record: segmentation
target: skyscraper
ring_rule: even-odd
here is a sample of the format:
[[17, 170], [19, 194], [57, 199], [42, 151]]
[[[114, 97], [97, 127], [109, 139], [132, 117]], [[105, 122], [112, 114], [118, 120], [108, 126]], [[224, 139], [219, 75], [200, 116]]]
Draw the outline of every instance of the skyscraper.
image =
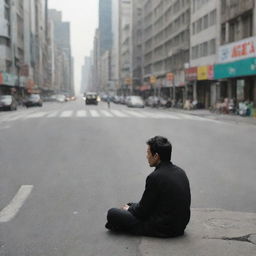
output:
[[100, 49], [100, 53], [101, 55], [105, 53], [105, 51], [110, 50], [112, 47], [112, 0], [99, 0], [99, 31]]

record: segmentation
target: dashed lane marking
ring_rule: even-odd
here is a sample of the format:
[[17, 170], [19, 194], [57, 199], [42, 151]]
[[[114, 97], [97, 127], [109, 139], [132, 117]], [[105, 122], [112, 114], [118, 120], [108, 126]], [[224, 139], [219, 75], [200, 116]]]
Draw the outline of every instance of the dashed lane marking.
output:
[[0, 223], [4, 223], [8, 222], [14, 218], [24, 204], [27, 199], [31, 193], [33, 189], [34, 186], [32, 185], [25, 185], [21, 186], [17, 193], [9, 204], [4, 209], [0, 211]]

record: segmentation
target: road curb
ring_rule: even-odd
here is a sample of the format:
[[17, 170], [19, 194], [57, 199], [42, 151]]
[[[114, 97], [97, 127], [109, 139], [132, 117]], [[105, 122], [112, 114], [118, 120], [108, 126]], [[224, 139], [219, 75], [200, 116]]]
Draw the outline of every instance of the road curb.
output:
[[256, 255], [256, 213], [235, 212], [218, 209], [196, 209], [192, 209], [191, 221], [188, 226], [184, 236], [176, 238], [170, 239], [143, 238], [139, 248], [140, 252], [142, 256], [167, 256], [171, 255], [180, 256], [214, 256], [219, 255], [226, 256], [249, 256]]

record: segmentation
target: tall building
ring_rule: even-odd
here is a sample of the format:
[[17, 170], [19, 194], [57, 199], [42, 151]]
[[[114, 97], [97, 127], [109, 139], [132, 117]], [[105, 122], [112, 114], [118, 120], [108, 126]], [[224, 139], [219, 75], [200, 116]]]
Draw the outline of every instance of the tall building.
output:
[[111, 77], [112, 81], [115, 85], [115, 89], [117, 90], [120, 87], [119, 82], [119, 21], [120, 17], [119, 16], [120, 0], [112, 0], [112, 41], [111, 60]]
[[85, 91], [90, 90], [90, 76], [92, 64], [92, 57], [88, 57], [87, 55], [84, 60], [84, 65], [82, 66], [82, 70], [81, 83], [80, 92], [83, 94]]
[[56, 57], [56, 61], [55, 61], [57, 69], [55, 70], [60, 74], [56, 74], [56, 82], [59, 86], [58, 85], [59, 92], [70, 94], [74, 94], [73, 73], [73, 63], [71, 53], [70, 30], [70, 22], [62, 22], [62, 12], [55, 10], [49, 10], [49, 18], [53, 23], [54, 29], [53, 29]]
[[214, 81], [214, 66], [217, 62], [217, 50], [219, 45], [220, 31], [219, 21], [220, 19], [220, 11], [219, 0], [208, 0], [204, 1], [194, 0], [191, 6], [191, 18], [190, 41], [190, 60], [186, 67], [186, 79], [188, 91], [187, 98], [197, 101], [204, 106], [208, 107], [216, 103], [217, 97], [217, 84], [215, 79]]
[[[172, 97], [177, 100], [184, 100], [185, 96], [185, 79], [184, 64], [188, 62], [189, 58], [189, 40], [190, 34], [189, 30], [190, 24], [190, 1], [180, 1], [145, 0], [143, 3], [143, 49], [144, 60], [143, 67], [144, 81], [151, 85], [154, 92], [166, 91], [167, 94], [172, 86]], [[167, 76], [170, 72], [172, 76], [171, 83], [168, 81]]]
[[142, 75], [142, 65], [143, 57], [142, 53], [143, 27], [143, 12], [142, 8], [143, 4], [143, 0], [132, 0], [132, 53], [132, 70], [133, 88], [138, 90], [141, 86], [143, 82]]
[[104, 52], [111, 49], [112, 47], [112, 0], [99, 0], [99, 37], [100, 53], [101, 55], [105, 53]]
[[237, 0], [230, 1], [220, 0], [221, 15], [220, 19], [221, 33], [220, 37], [221, 44], [218, 51], [218, 63], [215, 67], [214, 71], [216, 79], [220, 80], [220, 99], [227, 98], [231, 99], [234, 98], [237, 102], [244, 101], [254, 102], [256, 105], [256, 4], [254, 0], [245, 0], [241, 1]]
[[133, 92], [133, 83], [132, 60], [132, 6], [132, 1], [130, 0], [120, 0], [119, 17], [120, 15], [119, 30], [119, 56], [120, 80], [121, 90], [123, 94], [132, 94]]

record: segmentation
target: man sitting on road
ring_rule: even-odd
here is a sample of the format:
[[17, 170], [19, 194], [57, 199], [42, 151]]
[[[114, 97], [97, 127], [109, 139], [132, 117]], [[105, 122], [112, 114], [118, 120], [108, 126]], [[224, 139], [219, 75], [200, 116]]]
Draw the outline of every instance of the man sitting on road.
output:
[[147, 177], [146, 182], [145, 190], [139, 203], [129, 203], [120, 209], [116, 208], [113, 208], [108, 211], [107, 218], [106, 228], [113, 231], [120, 232], [126, 232], [131, 234], [138, 235], [161, 237], [173, 237], [183, 235], [186, 227], [190, 219], [190, 206], [191, 202], [190, 187], [188, 179], [184, 171], [170, 162], [171, 158], [172, 146], [170, 142], [165, 138], [160, 136], [156, 136], [148, 140], [147, 157], [150, 167], [155, 167], [155, 170]]

